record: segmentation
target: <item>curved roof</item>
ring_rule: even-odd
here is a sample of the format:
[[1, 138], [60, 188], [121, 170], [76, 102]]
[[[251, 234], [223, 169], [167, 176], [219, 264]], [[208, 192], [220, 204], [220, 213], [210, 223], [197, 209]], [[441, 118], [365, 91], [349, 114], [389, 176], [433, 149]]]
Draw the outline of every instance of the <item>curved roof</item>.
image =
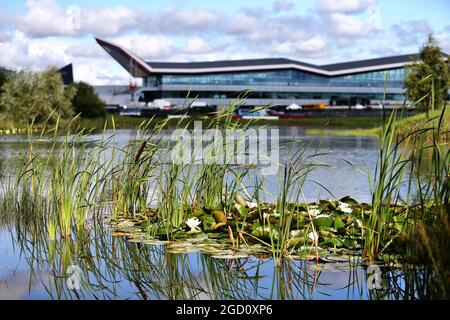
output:
[[249, 59], [243, 60], [227, 60], [203, 62], [159, 62], [155, 61], [147, 62], [139, 58], [131, 52], [118, 45], [96, 38], [97, 42], [117, 61], [131, 74], [136, 77], [140, 77], [151, 74], [199, 74], [225, 72], [254, 71], [289, 69], [295, 69], [322, 75], [327, 76], [335, 76], [390, 69], [399, 68], [411, 63], [411, 57], [417, 57], [417, 54], [411, 54], [379, 58], [323, 65], [316, 65], [290, 59], [282, 58]]

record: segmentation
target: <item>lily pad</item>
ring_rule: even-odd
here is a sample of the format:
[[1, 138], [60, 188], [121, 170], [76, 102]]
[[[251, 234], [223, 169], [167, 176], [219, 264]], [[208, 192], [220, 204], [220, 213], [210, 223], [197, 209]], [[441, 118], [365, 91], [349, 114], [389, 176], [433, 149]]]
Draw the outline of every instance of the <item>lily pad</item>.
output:
[[215, 229], [216, 223], [215, 218], [209, 215], [205, 215], [203, 219], [203, 227], [205, 231], [214, 231]]
[[129, 242], [138, 243], [142, 243], [145, 239], [146, 238], [131, 238], [126, 240]]
[[193, 253], [201, 251], [199, 250], [201, 249], [197, 246], [192, 245], [191, 243], [187, 243], [183, 242], [184, 243], [177, 243], [171, 244], [167, 246], [167, 252], [170, 253], [178, 254], [187, 253]]
[[314, 224], [320, 229], [325, 227], [329, 228], [333, 226], [334, 221], [332, 218], [328, 217], [321, 217], [314, 219]]
[[333, 224], [335, 229], [338, 230], [345, 227], [347, 225], [340, 219], [338, 218], [334, 220], [334, 224]]
[[128, 228], [136, 226], [135, 225], [132, 221], [126, 220], [119, 222], [116, 227], [117, 228], [121, 229]]
[[218, 224], [222, 223], [225, 224], [227, 223], [227, 218], [224, 212], [220, 210], [217, 210], [213, 212], [213, 216]]
[[342, 202], [352, 205], [359, 205], [358, 201], [357, 201], [354, 199], [348, 196], [346, 196], [338, 200], [341, 202]]
[[227, 254], [217, 254], [212, 256], [212, 258], [219, 259], [231, 260], [236, 259], [244, 259], [248, 257], [249, 255], [245, 253], [241, 252], [235, 252], [237, 253]]
[[350, 260], [350, 256], [346, 255], [337, 255], [339, 256], [333, 255], [329, 255], [325, 257], [324, 256], [324, 260], [330, 262], [349, 262]]
[[246, 217], [248, 216], [248, 209], [244, 206], [240, 204], [236, 203], [235, 202], [235, 207], [238, 211], [241, 216], [245, 218]]

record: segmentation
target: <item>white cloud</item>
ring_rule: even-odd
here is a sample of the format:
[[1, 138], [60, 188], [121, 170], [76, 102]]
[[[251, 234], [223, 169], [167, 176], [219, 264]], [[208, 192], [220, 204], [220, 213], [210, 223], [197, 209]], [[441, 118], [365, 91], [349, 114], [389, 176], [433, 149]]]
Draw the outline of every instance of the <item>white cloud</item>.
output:
[[98, 85], [124, 85], [128, 83], [130, 77], [125, 70], [114, 71], [115, 67], [115, 61], [97, 61], [91, 60], [85, 62], [81, 64], [74, 64], [74, 81], [83, 81], [91, 84]]
[[10, 39], [9, 38], [6, 33], [2, 30], [0, 28], [0, 43], [5, 42], [6, 42]]
[[273, 10], [276, 12], [288, 11], [292, 10], [295, 6], [295, 4], [294, 3], [283, 0], [276, 0], [273, 4]]
[[84, 43], [77, 43], [68, 47], [65, 51], [66, 54], [74, 57], [87, 58], [105, 58], [108, 54], [96, 43], [93, 42], [88, 44]]
[[122, 6], [118, 6], [114, 8], [89, 8], [81, 10], [81, 22], [80, 20], [81, 29], [86, 33], [91, 33], [100, 36], [110, 36], [119, 34], [128, 29], [132, 29], [138, 25], [138, 13]]
[[111, 41], [121, 45], [128, 49], [132, 50], [136, 54], [143, 59], [165, 59], [171, 55], [175, 52], [175, 48], [172, 42], [168, 37], [164, 36], [136, 35], [129, 35], [125, 36], [121, 36], [116, 38], [112, 38]]
[[316, 7], [319, 12], [326, 13], [355, 13], [362, 12], [368, 9], [370, 6], [375, 5], [375, 0], [338, 0], [334, 1], [326, 0], [317, 0]]
[[296, 44], [296, 49], [301, 52], [309, 52], [313, 53], [321, 51], [326, 47], [326, 43], [324, 39], [319, 36], [315, 36], [315, 37], [305, 40], [298, 41]]
[[398, 24], [391, 26], [392, 34], [396, 36], [396, 42], [400, 47], [415, 46], [419, 46], [426, 37], [431, 30], [431, 28], [427, 20], [412, 20], [404, 21]]
[[12, 18], [13, 23], [17, 26], [18, 29], [29, 35], [40, 37], [51, 36], [72, 36], [78, 34], [77, 25], [70, 19], [65, 9], [53, 0], [28, 0], [25, 4], [28, 10], [25, 15], [14, 15]]
[[[435, 37], [438, 42], [438, 43], [442, 50], [445, 54], [450, 54], [450, 37], [449, 33], [444, 32], [440, 32], [440, 33], [435, 34]], [[450, 29], [450, 28], [447, 27], [447, 29]]]
[[296, 42], [288, 41], [281, 42], [273, 41], [271, 44], [271, 52], [275, 54], [282, 55], [287, 55], [291, 56], [297, 54], [312, 56], [321, 55], [326, 48], [326, 43], [324, 39], [319, 36], [314, 37], [309, 39], [294, 41]]
[[385, 56], [398, 54], [400, 52], [397, 52], [395, 47], [393, 47], [386, 43], [380, 43], [375, 45], [374, 45], [370, 51], [372, 53], [377, 55], [378, 56]]
[[25, 15], [15, 15], [12, 20], [18, 29], [34, 37], [63, 36], [78, 36], [89, 33], [101, 36], [115, 35], [134, 27], [138, 26], [138, 13], [122, 6], [117, 6], [113, 8], [102, 8], [90, 7], [82, 8], [74, 6], [63, 7], [54, 0], [28, 0], [25, 4], [28, 11]]
[[325, 20], [325, 24], [329, 26], [330, 33], [338, 36], [351, 37], [370, 37], [370, 32], [374, 31], [374, 26], [368, 22], [360, 20], [354, 16], [338, 13], [334, 13], [329, 15]]
[[234, 16], [231, 21], [227, 24], [227, 28], [228, 32], [233, 33], [231, 34], [251, 33], [259, 29], [259, 22], [258, 18], [244, 11], [238, 11]]
[[69, 62], [69, 58], [63, 53], [68, 43], [56, 38], [36, 39], [28, 38], [22, 31], [14, 31], [9, 41], [0, 43], [0, 52], [3, 52], [0, 56], [0, 65], [7, 66], [13, 68], [24, 68], [40, 69], [52, 65], [60, 66]]
[[193, 37], [195, 38], [189, 38], [185, 46], [182, 50], [184, 53], [191, 54], [205, 54], [210, 53], [215, 50], [214, 49], [213, 47], [206, 42], [201, 38], [197, 37]]
[[153, 31], [153, 32], [157, 30], [164, 33], [176, 33], [181, 34], [190, 33], [196, 31], [205, 32], [219, 21], [220, 17], [218, 13], [202, 8], [197, 8], [193, 10], [185, 10], [177, 9], [172, 6], [166, 6], [161, 12], [154, 14], [143, 14], [141, 17], [141, 27], [144, 29]]

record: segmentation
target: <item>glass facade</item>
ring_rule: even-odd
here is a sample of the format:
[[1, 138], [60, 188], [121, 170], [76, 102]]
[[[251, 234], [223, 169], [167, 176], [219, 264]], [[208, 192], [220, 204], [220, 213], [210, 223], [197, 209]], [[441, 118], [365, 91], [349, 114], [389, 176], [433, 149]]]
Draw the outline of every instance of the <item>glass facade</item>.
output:
[[[293, 99], [316, 100], [329, 100], [347, 98], [350, 96], [362, 96], [370, 99], [379, 100], [383, 98], [383, 94], [371, 93], [356, 94], [346, 93], [324, 93], [320, 92], [316, 93], [302, 92], [270, 92], [250, 91], [245, 96], [249, 99], [269, 99], [273, 100], [278, 99]], [[165, 90], [159, 93], [158, 98], [179, 98], [183, 99], [188, 98], [193, 98], [197, 97], [207, 99], [236, 99], [243, 92], [223, 91], [218, 92], [214, 91], [181, 91]], [[386, 100], [403, 100], [404, 96], [400, 94], [386, 94]]]
[[284, 70], [272, 71], [221, 73], [194, 75], [167, 75], [146, 77], [145, 86], [159, 86], [160, 84], [175, 85], [214, 85], [267, 86], [329, 86], [352, 87], [384, 87], [386, 77], [387, 75], [387, 86], [391, 88], [402, 88], [404, 80], [404, 68], [398, 68], [396, 69], [370, 72], [332, 77], [323, 76], [298, 70]]

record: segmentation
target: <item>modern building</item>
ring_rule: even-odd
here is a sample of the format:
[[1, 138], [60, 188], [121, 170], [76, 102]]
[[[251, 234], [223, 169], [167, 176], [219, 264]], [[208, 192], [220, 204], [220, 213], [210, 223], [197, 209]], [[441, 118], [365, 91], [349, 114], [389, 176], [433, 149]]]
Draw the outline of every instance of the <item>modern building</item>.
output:
[[72, 63], [71, 63], [67, 65], [58, 70], [60, 72], [62, 81], [63, 81], [64, 85], [69, 85], [73, 83], [74, 82], [73, 71], [73, 67]]
[[136, 93], [141, 101], [152, 101], [156, 99], [165, 99], [176, 105], [183, 105], [194, 99], [215, 106], [224, 105], [238, 97], [241, 92], [250, 90], [245, 105], [252, 106], [281, 105], [287, 106], [293, 103], [300, 105], [321, 103], [330, 104], [342, 104], [342, 100], [349, 103], [376, 104], [382, 99], [387, 103], [402, 103], [404, 99], [404, 88], [405, 66], [409, 64], [413, 55], [404, 55], [324, 65], [316, 65], [284, 58], [278, 58], [200, 62], [152, 62], [144, 61], [132, 52], [118, 45], [96, 38], [97, 42], [123, 67], [135, 78], [142, 78], [143, 86], [137, 89]]

